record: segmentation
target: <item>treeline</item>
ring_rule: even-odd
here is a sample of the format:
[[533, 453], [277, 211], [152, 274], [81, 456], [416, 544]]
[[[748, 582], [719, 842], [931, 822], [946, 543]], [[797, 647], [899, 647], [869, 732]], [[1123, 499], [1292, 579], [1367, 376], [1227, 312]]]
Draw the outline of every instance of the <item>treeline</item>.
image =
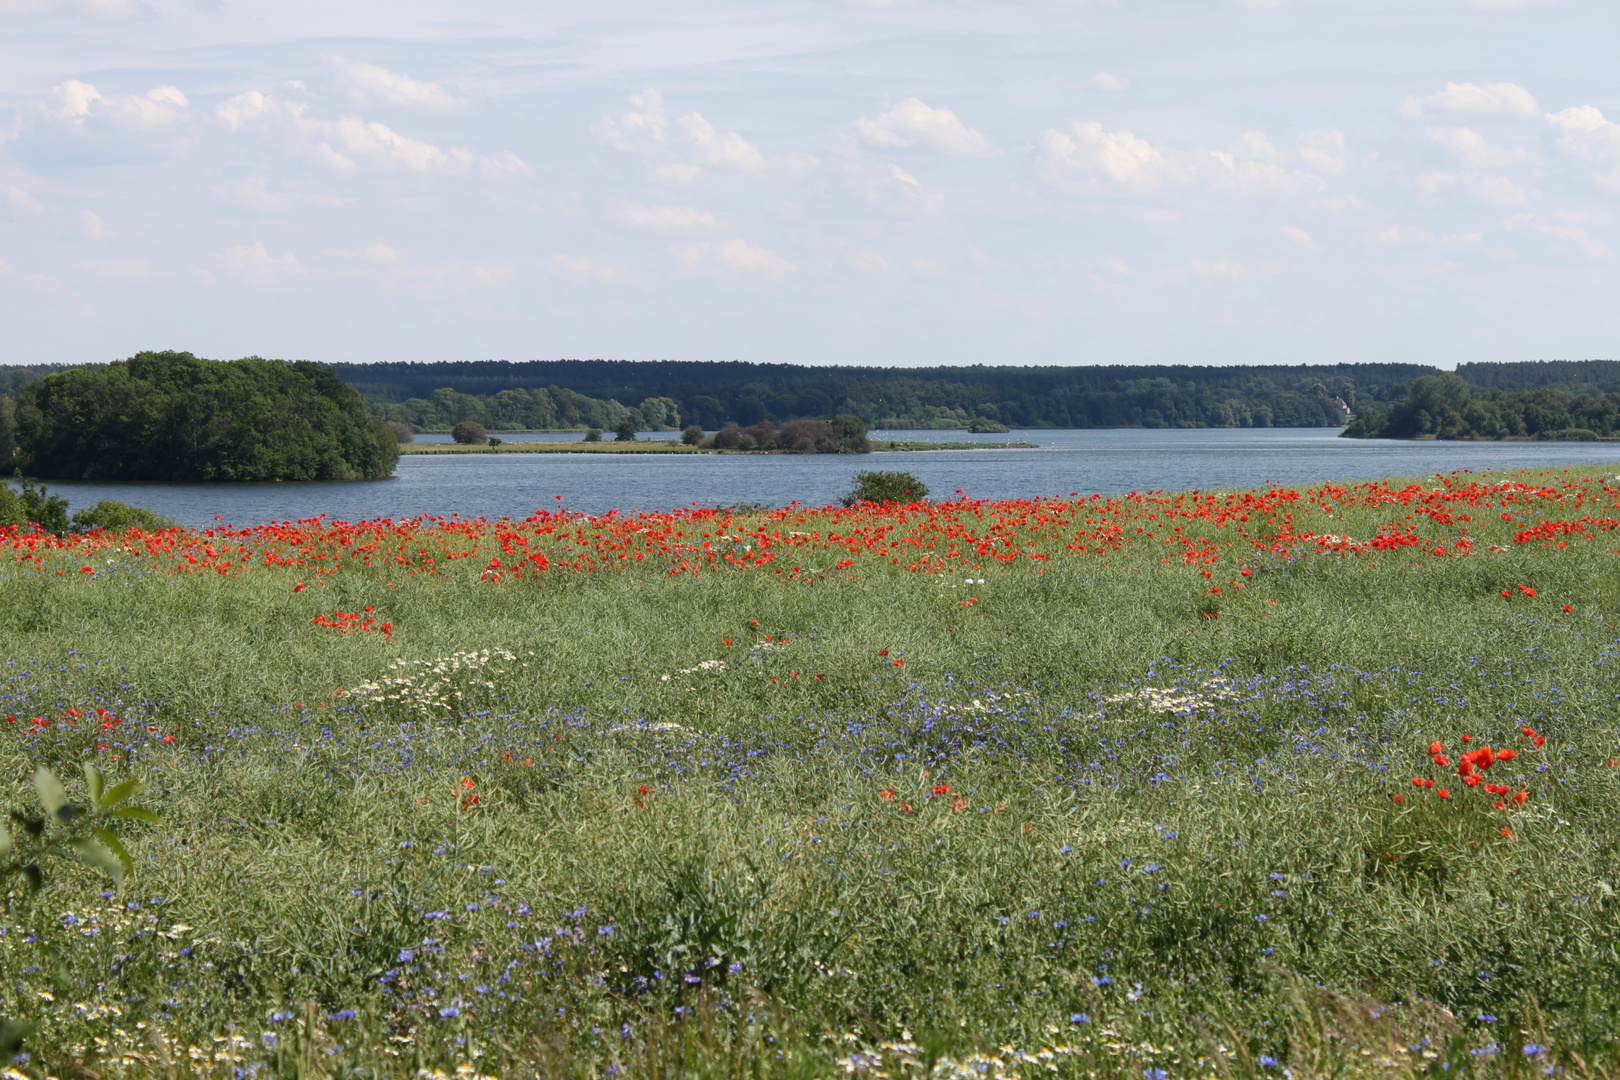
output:
[[[643, 361], [576, 361], [338, 364], [335, 369], [373, 403], [379, 415], [393, 420], [392, 406], [417, 401], [454, 401], [443, 390], [489, 403], [484, 407], [508, 412], [520, 406], [520, 398], [497, 407], [503, 392], [544, 390], [553, 399], [558, 388], [629, 411], [621, 402], [673, 401], [683, 423], [708, 428], [853, 414], [873, 428], [966, 428], [976, 419], [1021, 428], [1340, 426], [1362, 406], [1397, 400], [1416, 378], [1438, 371], [1431, 366], [1400, 364], [1240, 367], [1154, 366], [1122, 367], [942, 367], [909, 369]], [[437, 426], [454, 411], [442, 408], [433, 414]], [[524, 426], [549, 426], [525, 419]]]
[[473, 394], [442, 386], [425, 395], [394, 402], [370, 401], [370, 412], [382, 421], [404, 423], [417, 432], [445, 432], [464, 422], [474, 422], [491, 431], [518, 431], [581, 427], [614, 430], [627, 421], [638, 431], [675, 431], [682, 428], [680, 403], [661, 395], [643, 398], [637, 406], [626, 406], [614, 399], [602, 400], [553, 385], [548, 387], [506, 389], [490, 394]]
[[391, 475], [398, 456], [397, 438], [368, 412], [364, 399], [326, 366], [306, 361], [287, 362], [250, 358], [227, 362], [201, 359], [185, 352], [143, 352], [122, 362], [64, 370], [24, 385], [15, 402], [0, 400], [0, 450], [9, 450], [8, 464], [35, 478], [81, 480], [248, 481], [373, 479]]
[[1620, 392], [1578, 392], [1555, 388], [1525, 389], [1480, 389], [1455, 375], [1443, 374], [1416, 379], [1409, 394], [1387, 410], [1370, 408], [1358, 413], [1343, 433], [1344, 437], [1410, 439], [1429, 437], [1441, 439], [1496, 439], [1523, 437], [1547, 440], [1591, 440], [1620, 436]]

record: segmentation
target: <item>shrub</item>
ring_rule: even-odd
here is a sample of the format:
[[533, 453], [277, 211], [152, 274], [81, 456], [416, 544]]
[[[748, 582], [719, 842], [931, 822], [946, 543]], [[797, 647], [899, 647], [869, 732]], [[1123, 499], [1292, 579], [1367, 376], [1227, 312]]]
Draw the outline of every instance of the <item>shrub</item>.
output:
[[853, 490], [841, 498], [842, 505], [851, 506], [860, 502], [881, 503], [885, 502], [908, 503], [919, 501], [927, 496], [928, 488], [913, 475], [905, 472], [863, 471], [855, 474]]
[[703, 441], [705, 432], [702, 427], [698, 425], [691, 425], [682, 431], [681, 441], [685, 444], [691, 446], [697, 446]]
[[400, 444], [410, 443], [414, 441], [414, 433], [408, 425], [397, 421], [387, 421], [384, 425]]
[[467, 445], [477, 445], [484, 444], [487, 440], [486, 429], [480, 424], [474, 421], [462, 421], [453, 427], [451, 433], [452, 439], [457, 443]]
[[971, 433], [1006, 433], [1010, 431], [1009, 426], [983, 416], [972, 419], [968, 425], [966, 430]]
[[495, 447], [502, 445], [503, 440], [494, 436], [488, 438], [488, 446]]
[[24, 526], [36, 524], [47, 533], [64, 536], [69, 530], [67, 512], [68, 502], [64, 497], [49, 495], [43, 485], [37, 485], [32, 481], [18, 477], [18, 490], [14, 491], [9, 482], [0, 481], [0, 526]]
[[735, 422], [729, 422], [719, 429], [712, 438], [710, 445], [718, 449], [734, 449], [740, 447], [741, 437], [741, 430]]
[[330, 367], [305, 361], [283, 362], [252, 357], [228, 362], [203, 359], [184, 352], [145, 352], [104, 366], [71, 368], [25, 386], [16, 401], [17, 458], [22, 469], [37, 477], [92, 480], [235, 481], [378, 479], [392, 474], [398, 455], [398, 440], [370, 412], [359, 392], [343, 383]]
[[867, 426], [859, 417], [849, 414], [841, 414], [833, 417], [831, 424], [838, 434], [841, 453], [870, 453], [870, 444], [867, 438]]
[[71, 531], [75, 533], [87, 533], [98, 529], [110, 533], [122, 533], [132, 528], [153, 532], [177, 527], [177, 523], [148, 509], [131, 505], [117, 500], [102, 500], [89, 507], [81, 509], [73, 514], [70, 524]]
[[601, 442], [602, 429], [594, 427], [588, 427], [584, 436], [584, 442]]
[[615, 430], [615, 441], [622, 442], [634, 442], [637, 431], [636, 425], [629, 419], [625, 419], [618, 424]]

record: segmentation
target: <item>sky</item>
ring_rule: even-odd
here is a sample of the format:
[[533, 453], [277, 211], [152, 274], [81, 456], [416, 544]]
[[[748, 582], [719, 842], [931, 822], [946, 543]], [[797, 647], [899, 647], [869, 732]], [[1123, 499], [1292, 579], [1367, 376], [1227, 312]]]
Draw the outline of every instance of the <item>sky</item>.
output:
[[1611, 0], [869, 0], [540, 1], [0, 0], [0, 364], [107, 362], [147, 348], [339, 362], [619, 358], [877, 365], [1456, 362], [1620, 357], [1620, 5]]

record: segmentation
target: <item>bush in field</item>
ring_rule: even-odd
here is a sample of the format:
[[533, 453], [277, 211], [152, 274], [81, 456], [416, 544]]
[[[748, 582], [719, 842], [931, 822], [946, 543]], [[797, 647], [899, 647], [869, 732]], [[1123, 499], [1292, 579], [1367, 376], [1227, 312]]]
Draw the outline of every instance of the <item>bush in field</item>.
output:
[[685, 444], [691, 446], [697, 446], [702, 442], [705, 434], [701, 426], [697, 425], [691, 425], [682, 431], [681, 441]]
[[615, 431], [615, 441], [622, 442], [634, 442], [637, 431], [636, 424], [627, 418], [618, 424]]
[[131, 505], [117, 500], [102, 500], [89, 507], [81, 509], [73, 514], [70, 523], [71, 532], [86, 533], [99, 529], [111, 533], [122, 533], [132, 528], [148, 532], [154, 532], [177, 527], [177, 523], [148, 509]]
[[583, 442], [601, 442], [602, 429], [594, 427], [588, 427], [584, 436]]
[[927, 496], [928, 488], [912, 474], [901, 472], [877, 471], [865, 471], [854, 474], [855, 488], [839, 500], [845, 506], [852, 506], [861, 502], [881, 503], [885, 502], [908, 503], [919, 501]]
[[104, 366], [71, 368], [24, 387], [16, 402], [17, 460], [23, 470], [37, 477], [94, 480], [237, 481], [378, 479], [392, 474], [398, 455], [397, 439], [370, 412], [359, 392], [341, 382], [330, 367], [306, 361], [288, 362], [251, 358], [227, 362], [202, 359], [185, 352], [145, 352]]
[[13, 490], [9, 482], [0, 481], [0, 527], [37, 524], [47, 533], [62, 535], [70, 531], [67, 513], [68, 501], [63, 497], [50, 495], [43, 486], [19, 477], [17, 490]]
[[452, 439], [458, 444], [471, 445], [477, 445], [484, 444], [487, 440], [487, 434], [484, 426], [474, 421], [462, 421], [454, 426], [451, 432]]
[[384, 425], [400, 444], [410, 443], [414, 441], [414, 433], [408, 425], [397, 421], [387, 421]]

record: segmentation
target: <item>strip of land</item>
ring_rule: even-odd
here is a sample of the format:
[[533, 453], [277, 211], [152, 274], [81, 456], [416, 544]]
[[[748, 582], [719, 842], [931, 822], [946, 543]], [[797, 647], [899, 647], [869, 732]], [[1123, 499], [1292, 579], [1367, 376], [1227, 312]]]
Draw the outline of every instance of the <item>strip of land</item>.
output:
[[[545, 453], [670, 454], [730, 454], [779, 455], [787, 452], [781, 451], [701, 449], [675, 441], [585, 442], [577, 441], [560, 441], [504, 442], [497, 446], [436, 443], [417, 443], [401, 445], [401, 455]], [[1021, 442], [990, 443], [881, 440], [872, 442], [872, 452], [900, 452], [944, 450], [1019, 449], [1038, 448], [1038, 444]]]

